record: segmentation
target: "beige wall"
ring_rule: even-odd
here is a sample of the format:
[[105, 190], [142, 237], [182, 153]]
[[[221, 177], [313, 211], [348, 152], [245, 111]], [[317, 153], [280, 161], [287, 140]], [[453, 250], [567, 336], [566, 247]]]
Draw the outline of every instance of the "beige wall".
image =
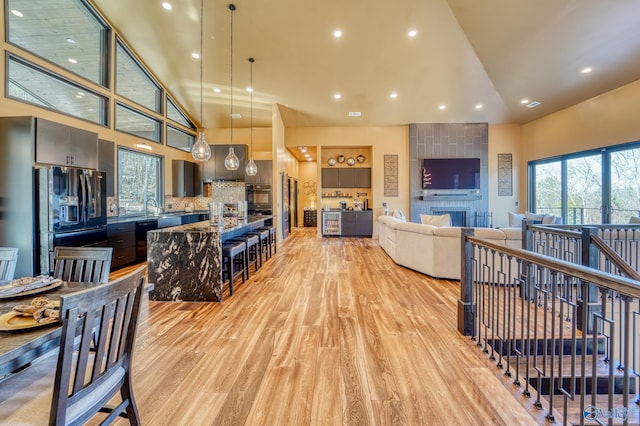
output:
[[[372, 206], [374, 213], [374, 235], [377, 235], [377, 217], [381, 214], [383, 202], [387, 202], [391, 211], [395, 208], [409, 211], [409, 174], [408, 170], [409, 140], [408, 126], [390, 126], [386, 127], [318, 127], [286, 128], [286, 145], [291, 147], [303, 145], [318, 147], [318, 158], [324, 158], [321, 147], [371, 147], [372, 187]], [[399, 197], [384, 197], [384, 158], [385, 154], [398, 154]], [[321, 182], [321, 167], [317, 167], [316, 181]], [[319, 196], [318, 205], [322, 202]], [[322, 232], [318, 228], [318, 233]]]
[[[286, 173], [291, 177], [298, 179], [298, 162], [288, 150], [285, 145], [285, 127], [277, 104], [273, 104], [272, 151], [272, 157], [274, 160], [273, 173], [273, 188], [275, 188], [274, 195], [276, 198], [274, 201], [274, 212], [277, 216], [276, 221], [278, 229], [278, 238], [281, 239], [282, 231], [282, 174]], [[291, 224], [293, 224], [291, 217]]]
[[[506, 124], [502, 125], [488, 125], [488, 141], [489, 199], [489, 210], [492, 214], [492, 226], [497, 227], [508, 227], [508, 212], [515, 212], [522, 211], [526, 202], [526, 188], [519, 185], [525, 181], [523, 172], [527, 169], [522, 160], [522, 126], [518, 124]], [[498, 167], [497, 160], [498, 154], [512, 154], [512, 185], [513, 191], [512, 196], [498, 196]]]

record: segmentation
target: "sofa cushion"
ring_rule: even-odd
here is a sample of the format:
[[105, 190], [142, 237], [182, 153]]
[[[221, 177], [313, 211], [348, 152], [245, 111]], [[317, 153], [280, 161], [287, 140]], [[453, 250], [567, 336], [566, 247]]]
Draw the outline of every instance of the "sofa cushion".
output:
[[525, 214], [523, 213], [518, 213], [508, 212], [509, 227], [520, 227], [522, 226], [522, 222], [525, 218]]
[[535, 214], [527, 211], [526, 213], [525, 211], [525, 219], [527, 220], [531, 220], [538, 221], [542, 222], [545, 216], [549, 216], [548, 215], [542, 214]]
[[522, 236], [522, 228], [520, 227], [509, 227], [505, 228], [500, 228], [501, 231], [505, 234], [505, 238], [508, 240], [521, 240]]
[[436, 226], [438, 227], [443, 226], [451, 226], [451, 219], [450, 214], [438, 215], [434, 215], [420, 214], [421, 223], [424, 224]]
[[[399, 231], [405, 231], [412, 232], [425, 235], [433, 235], [434, 231], [437, 227], [431, 225], [421, 224], [413, 222], [404, 222], [396, 225], [395, 229]], [[409, 249], [415, 249], [413, 247]]]
[[395, 210], [392, 213], [392, 217], [393, 217], [404, 222], [406, 222], [406, 218], [404, 213], [403, 212], [403, 211], [397, 209], [393, 209]]
[[439, 227], [435, 229], [434, 230], [434, 235], [445, 237], [451, 237], [460, 238], [462, 228], [457, 226], [453, 227], [449, 226], [442, 226], [444, 227]]

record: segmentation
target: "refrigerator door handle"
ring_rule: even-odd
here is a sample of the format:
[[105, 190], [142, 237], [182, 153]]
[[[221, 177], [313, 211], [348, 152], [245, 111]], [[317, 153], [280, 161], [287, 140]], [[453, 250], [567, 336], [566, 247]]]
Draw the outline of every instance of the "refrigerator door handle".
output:
[[80, 220], [84, 227], [87, 223], [87, 206], [86, 208], [87, 200], [86, 177], [84, 173], [80, 173], [79, 177], [81, 189], [81, 199], [79, 208], [81, 217]]
[[95, 213], [95, 208], [94, 203], [92, 183], [92, 176], [87, 174], [84, 175], [86, 186], [86, 198], [85, 205], [87, 213], [87, 222], [94, 217]]

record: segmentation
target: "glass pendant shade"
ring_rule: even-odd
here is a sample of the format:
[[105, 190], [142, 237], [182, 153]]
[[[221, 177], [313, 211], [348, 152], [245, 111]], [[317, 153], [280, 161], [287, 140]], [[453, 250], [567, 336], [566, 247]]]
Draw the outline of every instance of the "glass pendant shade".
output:
[[204, 136], [204, 132], [199, 132], [197, 140], [193, 146], [191, 152], [193, 158], [197, 161], [208, 161], [211, 157], [211, 150], [209, 145], [206, 141]]
[[250, 176], [254, 176], [257, 175], [258, 171], [257, 166], [254, 161], [253, 158], [250, 158], [250, 159], [246, 166], [245, 170], [246, 174]]
[[224, 165], [225, 163], [225, 168], [228, 170], [237, 170], [239, 167], [239, 160], [234, 151], [234, 147], [230, 147], [229, 149], [229, 153], [225, 158]]

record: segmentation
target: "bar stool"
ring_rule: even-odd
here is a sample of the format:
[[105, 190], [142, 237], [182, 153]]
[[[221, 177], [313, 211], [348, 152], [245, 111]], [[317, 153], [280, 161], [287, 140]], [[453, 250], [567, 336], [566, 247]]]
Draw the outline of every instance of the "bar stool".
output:
[[260, 243], [259, 237], [256, 235], [243, 234], [226, 241], [239, 241], [244, 242], [246, 246], [244, 258], [245, 262], [244, 263], [246, 274], [246, 278], [249, 279], [250, 277], [250, 267], [252, 263], [255, 269], [254, 270], [256, 273], [259, 268], [258, 261], [259, 254], [260, 255], [258, 247]]
[[266, 260], [270, 259], [269, 248], [269, 230], [261, 230], [257, 229], [252, 231], [248, 231], [245, 235], [250, 235], [257, 236], [260, 241], [259, 245], [260, 249], [260, 268], [262, 265], [262, 256], [264, 252]]
[[273, 226], [267, 226], [259, 228], [257, 229], [260, 230], [268, 230], [269, 232], [269, 257], [271, 257], [272, 253], [272, 247], [273, 249], [273, 253], [277, 253], [277, 230], [276, 226], [272, 225]]
[[[222, 256], [223, 260], [222, 271], [222, 281], [225, 282], [225, 275], [229, 280], [229, 295], [233, 295], [233, 283], [236, 273], [242, 273], [242, 282], [245, 283], [245, 262], [246, 244], [241, 241], [231, 241], [227, 242], [224, 242], [222, 246]], [[239, 270], [234, 273], [234, 265], [238, 265], [240, 266]]]

